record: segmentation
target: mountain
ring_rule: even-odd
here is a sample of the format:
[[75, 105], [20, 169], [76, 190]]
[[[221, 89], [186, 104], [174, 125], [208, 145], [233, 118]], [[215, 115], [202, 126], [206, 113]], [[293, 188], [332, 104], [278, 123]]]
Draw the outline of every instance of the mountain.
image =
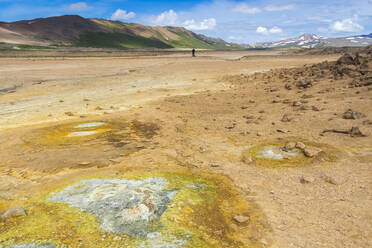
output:
[[190, 31], [182, 27], [159, 27], [147, 26], [139, 24], [93, 18], [89, 19], [74, 15], [66, 15], [56, 17], [42, 18], [12, 22], [0, 22], [0, 43], [11, 44], [19, 44], [33, 46], [65, 46], [86, 47], [109, 48], [134, 49], [159, 48], [187, 48], [210, 49], [224, 49], [243, 48], [235, 44], [228, 43], [221, 39], [210, 38]]
[[344, 47], [367, 46], [372, 44], [372, 33], [368, 35], [351, 36], [347, 37], [333, 38], [328, 38], [314, 34], [304, 34], [296, 38], [291, 39], [287, 39], [274, 42], [270, 42], [258, 43], [250, 46], [250, 47], [261, 48], [269, 48], [292, 47], [306, 48], [323, 47]]

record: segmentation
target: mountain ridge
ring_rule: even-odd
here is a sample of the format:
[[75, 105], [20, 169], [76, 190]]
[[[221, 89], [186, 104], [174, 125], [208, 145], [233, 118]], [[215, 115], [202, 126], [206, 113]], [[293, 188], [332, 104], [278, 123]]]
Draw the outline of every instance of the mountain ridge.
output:
[[367, 35], [359, 35], [343, 37], [335, 38], [329, 38], [315, 34], [306, 34], [306, 33], [297, 37], [271, 42], [265, 42], [248, 45], [248, 47], [259, 48], [273, 48], [292, 47], [305, 48], [328, 47], [345, 47], [349, 46], [351, 47], [358, 46], [356, 47], [363, 46], [367, 46], [372, 44], [372, 33]]

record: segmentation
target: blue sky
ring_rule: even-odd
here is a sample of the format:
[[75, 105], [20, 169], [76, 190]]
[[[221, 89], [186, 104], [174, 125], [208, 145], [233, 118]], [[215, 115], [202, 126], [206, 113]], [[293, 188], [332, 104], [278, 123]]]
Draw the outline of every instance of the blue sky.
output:
[[140, 23], [148, 25], [159, 25], [182, 26], [199, 33], [214, 37], [220, 37], [228, 41], [242, 43], [250, 43], [277, 40], [297, 36], [303, 33], [314, 33], [329, 37], [335, 37], [359, 34], [367, 34], [372, 32], [372, 0], [248, 0], [244, 1], [230, 0], [210, 0], [198, 1], [194, 0], [180, 1], [147, 0], [143, 1], [127, 0], [108, 0], [104, 1], [88, 0], [0, 0], [0, 21], [12, 21], [68, 14], [76, 14], [86, 17], [94, 17]]

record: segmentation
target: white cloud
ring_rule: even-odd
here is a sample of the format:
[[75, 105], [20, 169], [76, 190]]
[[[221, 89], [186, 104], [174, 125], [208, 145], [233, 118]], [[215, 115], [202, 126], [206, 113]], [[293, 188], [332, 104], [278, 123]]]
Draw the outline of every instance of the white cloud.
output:
[[268, 33], [268, 31], [266, 27], [259, 26], [256, 30], [256, 32], [260, 34], [264, 34], [267, 35]]
[[270, 34], [276, 34], [281, 33], [284, 31], [280, 28], [275, 26], [276, 27], [271, 28], [269, 31]]
[[76, 3], [70, 4], [68, 7], [69, 10], [78, 11], [83, 11], [88, 10], [91, 8], [86, 4], [88, 3], [82, 2], [78, 2]]
[[354, 32], [358, 32], [364, 30], [364, 27], [357, 23], [357, 17], [353, 17], [355, 18], [351, 18], [345, 19], [341, 21], [337, 21], [332, 24], [331, 23], [330, 29], [331, 31], [336, 32], [349, 32], [353, 33]]
[[295, 6], [293, 5], [269, 5], [264, 8], [264, 10], [269, 11], [280, 11], [291, 10], [295, 8]]
[[178, 21], [178, 16], [176, 12], [172, 10], [168, 10], [170, 11], [166, 11], [159, 15], [155, 17], [151, 18], [152, 19], [151, 22], [156, 25], [162, 25], [169, 26], [176, 25]]
[[269, 29], [265, 27], [261, 26], [260, 26], [256, 29], [256, 33], [265, 35], [274, 34], [278, 34], [283, 32], [284, 31], [280, 28], [275, 26]]
[[202, 21], [198, 23], [197, 22], [196, 23], [194, 19], [185, 21], [183, 24], [183, 25], [186, 29], [195, 30], [208, 30], [213, 29], [216, 27], [217, 23], [215, 18], [208, 18], [210, 19], [205, 19]]
[[125, 10], [118, 9], [112, 14], [111, 19], [112, 20], [127, 20], [135, 17], [137, 15], [133, 12], [128, 12]]
[[237, 12], [247, 14], [255, 14], [261, 12], [261, 10], [260, 9], [255, 7], [251, 7], [245, 3], [239, 3], [241, 4], [237, 4], [233, 9], [234, 12]]

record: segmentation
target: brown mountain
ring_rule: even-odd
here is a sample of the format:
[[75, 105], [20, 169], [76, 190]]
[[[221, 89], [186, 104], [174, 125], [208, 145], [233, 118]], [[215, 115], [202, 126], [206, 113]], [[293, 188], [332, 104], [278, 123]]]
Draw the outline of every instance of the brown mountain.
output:
[[0, 22], [0, 42], [10, 44], [43, 45], [43, 46], [58, 45], [62, 45], [88, 47], [101, 47], [122, 48], [126, 49], [135, 48], [186, 48], [223, 49], [240, 48], [240, 46], [228, 43], [221, 39], [217, 39], [211, 38], [192, 32], [181, 27], [155, 27], [132, 23], [126, 23], [102, 19], [89, 19], [74, 15], [65, 15], [56, 17], [42, 18], [12, 22]]

